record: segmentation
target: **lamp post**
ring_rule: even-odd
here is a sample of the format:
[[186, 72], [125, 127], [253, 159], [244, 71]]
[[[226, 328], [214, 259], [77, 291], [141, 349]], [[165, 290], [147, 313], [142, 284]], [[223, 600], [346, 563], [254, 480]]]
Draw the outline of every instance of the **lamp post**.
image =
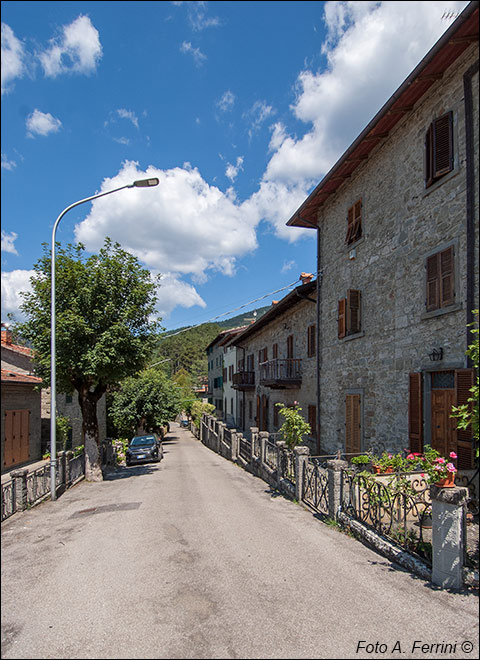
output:
[[51, 402], [50, 413], [51, 417], [50, 432], [50, 459], [51, 501], [56, 500], [56, 392], [56, 331], [55, 280], [55, 240], [57, 227], [60, 221], [68, 211], [79, 205], [113, 193], [117, 192], [126, 188], [131, 188], [135, 187], [144, 188], [157, 186], [159, 182], [159, 178], [149, 178], [135, 181], [131, 183], [112, 190], [97, 194], [78, 201], [70, 205], [63, 210], [57, 218], [54, 224], [52, 232], [51, 263]]

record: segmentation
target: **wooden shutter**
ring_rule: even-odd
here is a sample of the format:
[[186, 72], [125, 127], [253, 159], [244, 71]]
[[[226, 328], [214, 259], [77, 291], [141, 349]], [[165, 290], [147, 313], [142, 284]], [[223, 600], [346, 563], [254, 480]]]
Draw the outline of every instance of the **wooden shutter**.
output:
[[426, 270], [427, 284], [427, 288], [426, 307], [427, 311], [438, 309], [440, 300], [439, 291], [439, 275], [440, 271], [439, 264], [439, 254], [437, 253], [427, 258]]
[[348, 245], [356, 241], [361, 237], [362, 229], [361, 225], [362, 213], [362, 200], [358, 200], [353, 206], [348, 209], [347, 218], [347, 233], [345, 241]]
[[287, 358], [292, 360], [293, 356], [293, 342], [294, 338], [293, 335], [291, 335], [287, 337]]
[[422, 374], [420, 373], [409, 373], [409, 390], [408, 421], [409, 443], [410, 452], [421, 453], [423, 449], [423, 417]]
[[347, 334], [354, 334], [360, 332], [361, 328], [360, 307], [361, 296], [360, 291], [351, 289], [347, 290], [346, 319], [346, 328]]
[[[473, 432], [470, 424], [466, 430], [456, 429], [457, 447], [457, 469], [473, 469]], [[455, 371], [455, 405], [469, 405], [470, 411], [472, 404], [467, 400], [473, 396], [470, 390], [473, 386], [475, 377], [473, 369], [461, 369]]]
[[444, 115], [434, 120], [427, 130], [425, 141], [425, 182], [427, 187], [431, 185], [441, 177], [453, 169], [454, 161], [453, 138], [453, 113], [449, 112]]
[[433, 125], [433, 178], [438, 178], [449, 172], [453, 169], [453, 113], [449, 112], [441, 117], [434, 120]]
[[454, 248], [452, 246], [441, 252], [439, 256], [440, 268], [440, 306], [443, 307], [454, 303]]
[[346, 335], [346, 299], [340, 299], [338, 302], [338, 338], [344, 338]]
[[348, 245], [349, 244], [354, 241], [352, 241], [354, 222], [354, 209], [355, 208], [351, 207], [348, 209], [347, 216], [347, 233], [345, 241]]
[[274, 359], [278, 358], [278, 345], [276, 342], [272, 347], [272, 358]]
[[345, 445], [347, 454], [358, 453], [361, 451], [361, 426], [360, 403], [360, 394], [347, 394], [346, 397], [345, 423], [346, 431], [346, 436]]

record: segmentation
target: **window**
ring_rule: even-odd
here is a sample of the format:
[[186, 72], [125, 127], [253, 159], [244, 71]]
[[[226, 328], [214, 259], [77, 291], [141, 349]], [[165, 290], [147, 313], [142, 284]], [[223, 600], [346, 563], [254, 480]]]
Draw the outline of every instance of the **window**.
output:
[[308, 357], [313, 357], [316, 353], [316, 325], [314, 324], [308, 327], [307, 332], [307, 353]]
[[247, 367], [246, 371], [249, 372], [254, 372], [254, 355], [252, 354], [248, 356], [247, 357]]
[[362, 235], [362, 201], [361, 199], [348, 209], [347, 218], [347, 233], [345, 242], [348, 246], [360, 239]]
[[259, 350], [258, 356], [259, 364], [263, 363], [268, 361], [268, 349], [266, 348]]
[[66, 404], [71, 404], [73, 401], [73, 396], [70, 394], [66, 394], [65, 401]]
[[426, 134], [425, 143], [425, 186], [429, 187], [447, 173], [453, 170], [454, 159], [453, 154], [453, 113], [449, 112], [431, 122]]
[[295, 336], [291, 335], [287, 337], [287, 359], [292, 359], [294, 355], [294, 337]]
[[454, 261], [454, 246], [450, 247], [427, 258], [426, 263], [426, 312], [443, 308], [452, 304], [455, 302]]
[[278, 345], [276, 342], [272, 347], [272, 359], [277, 359], [278, 357]]
[[360, 291], [352, 289], [347, 290], [347, 298], [344, 298], [338, 301], [338, 338], [342, 339], [347, 336], [356, 334], [361, 331], [361, 295]]

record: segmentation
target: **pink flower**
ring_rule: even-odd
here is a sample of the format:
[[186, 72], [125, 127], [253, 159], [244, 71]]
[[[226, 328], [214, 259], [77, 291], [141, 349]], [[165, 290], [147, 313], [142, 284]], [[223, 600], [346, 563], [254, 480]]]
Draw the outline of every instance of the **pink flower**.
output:
[[455, 467], [452, 463], [449, 463], [446, 465], [446, 469], [450, 472], [456, 472], [456, 468]]
[[442, 464], [446, 462], [445, 458], [439, 457], [435, 459], [435, 462], [438, 463], [442, 463]]
[[458, 458], [456, 453], [452, 451], [452, 453], [451, 451], [449, 455], [451, 459], [456, 459]]
[[408, 460], [414, 460], [415, 458], [415, 456], [411, 453], [405, 458]]
[[425, 473], [421, 473], [421, 477], [424, 478], [425, 478]]
[[441, 465], [436, 465], [432, 467], [434, 468], [433, 469], [437, 471], [443, 471], [443, 469]]

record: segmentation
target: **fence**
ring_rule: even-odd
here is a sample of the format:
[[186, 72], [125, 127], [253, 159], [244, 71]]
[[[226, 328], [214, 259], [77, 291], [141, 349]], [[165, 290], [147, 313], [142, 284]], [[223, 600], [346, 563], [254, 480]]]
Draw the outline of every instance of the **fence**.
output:
[[[1, 520], [2, 522], [17, 512], [23, 510], [41, 501], [51, 494], [51, 483], [50, 462], [35, 470], [30, 471], [26, 468], [16, 470], [11, 472], [11, 479], [2, 485]], [[55, 486], [57, 492], [71, 487], [85, 476], [85, 458], [83, 453], [74, 458], [72, 451], [62, 452], [58, 454]]]
[[250, 428], [250, 441], [234, 429], [228, 429], [211, 416], [204, 415], [199, 428], [194, 430], [197, 437], [212, 450], [235, 462], [262, 479], [284, 494], [305, 504], [323, 518], [337, 521], [363, 540], [397, 563], [444, 588], [459, 588], [466, 584], [478, 587], [478, 571], [471, 571], [466, 564], [467, 534], [466, 515], [467, 507], [472, 499], [472, 486], [470, 478], [469, 489], [459, 486], [449, 489], [429, 486], [420, 473], [398, 473], [387, 475], [368, 475], [353, 469], [345, 459], [351, 456], [339, 453], [334, 456], [311, 456], [307, 447], [299, 446], [290, 452], [278, 436]]

